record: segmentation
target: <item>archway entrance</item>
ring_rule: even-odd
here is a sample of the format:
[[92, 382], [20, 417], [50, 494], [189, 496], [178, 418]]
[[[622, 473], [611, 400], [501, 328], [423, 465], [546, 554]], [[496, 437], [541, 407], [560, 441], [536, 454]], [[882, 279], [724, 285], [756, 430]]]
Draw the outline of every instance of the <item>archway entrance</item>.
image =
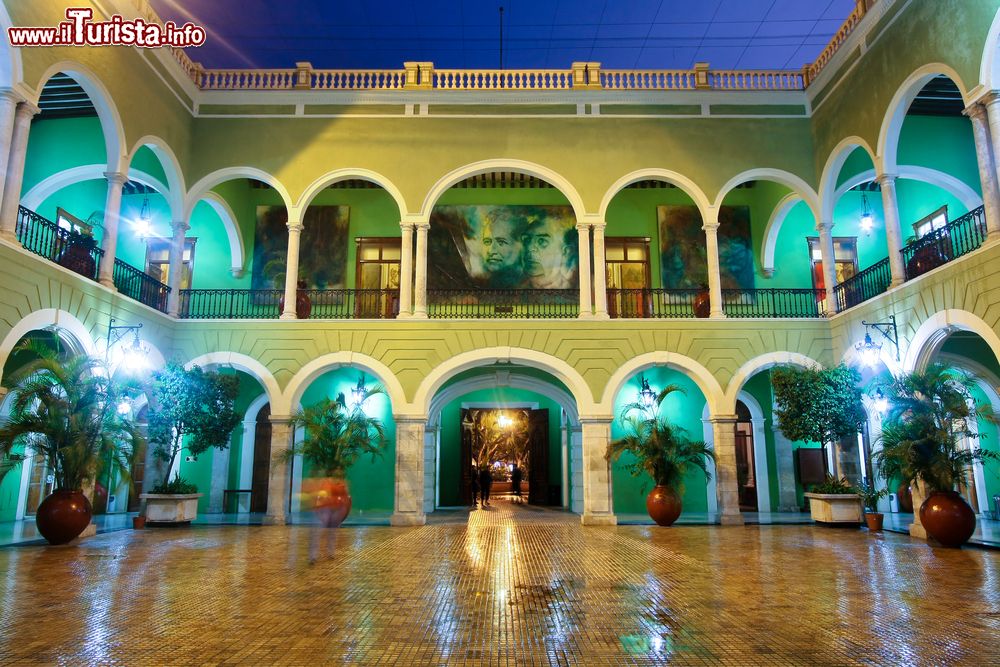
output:
[[[482, 499], [505, 495], [537, 505], [556, 505], [550, 494], [549, 467], [550, 449], [549, 408], [468, 407], [460, 410], [461, 433], [460, 448], [462, 489], [461, 494], [463, 504], [473, 504], [475, 491], [479, 490]], [[490, 491], [484, 491], [484, 480], [489, 480]]]

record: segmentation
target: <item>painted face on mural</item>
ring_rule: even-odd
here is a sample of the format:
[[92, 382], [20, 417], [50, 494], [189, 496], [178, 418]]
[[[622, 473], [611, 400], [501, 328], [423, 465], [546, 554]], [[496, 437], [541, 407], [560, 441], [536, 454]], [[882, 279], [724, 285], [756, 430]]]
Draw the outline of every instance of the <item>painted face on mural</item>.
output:
[[565, 231], [556, 218], [543, 218], [530, 224], [521, 238], [523, 246], [523, 265], [530, 287], [541, 289], [558, 289], [572, 287], [570, 277], [572, 268], [569, 261], [571, 250], [565, 242]]
[[482, 241], [484, 267], [486, 271], [493, 273], [517, 268], [521, 258], [521, 241], [517, 234], [516, 222], [508, 217], [489, 221], [484, 225]]

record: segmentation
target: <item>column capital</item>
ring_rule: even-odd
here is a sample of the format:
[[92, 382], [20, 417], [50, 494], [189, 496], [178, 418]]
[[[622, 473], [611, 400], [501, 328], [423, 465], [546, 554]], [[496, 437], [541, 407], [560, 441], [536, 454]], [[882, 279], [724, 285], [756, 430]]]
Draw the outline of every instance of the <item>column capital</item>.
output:
[[735, 423], [739, 421], [738, 415], [732, 414], [720, 414], [718, 415], [710, 415], [707, 420], [709, 422], [714, 424]]
[[575, 227], [578, 231], [583, 232], [589, 231], [590, 227], [592, 226], [591, 223], [585, 222], [577, 222]]
[[707, 233], [711, 233], [715, 234], [720, 226], [720, 223], [716, 220], [714, 221], [704, 221], [701, 229]]
[[1000, 90], [989, 90], [976, 101], [986, 107], [988, 107], [1000, 103]]
[[399, 225], [402, 232], [408, 230], [412, 232], [416, 224], [416, 223], [409, 221], [400, 221]]
[[111, 183], [117, 185], [122, 186], [128, 181], [128, 177], [126, 173], [118, 172], [104, 172], [104, 177]]
[[594, 230], [604, 232], [607, 226], [607, 222], [602, 220], [590, 223]]
[[985, 121], [986, 108], [985, 108], [984, 104], [978, 101], [971, 104], [963, 109], [962, 114], [972, 119]]
[[17, 117], [26, 118], [30, 118], [36, 115], [41, 111], [40, 107], [33, 103], [22, 99], [18, 104], [15, 113]]
[[0, 100], [6, 101], [15, 104], [26, 102], [26, 98], [19, 92], [13, 89], [6, 88], [4, 89], [0, 89]]
[[181, 233], [185, 233], [190, 230], [190, 226], [186, 221], [180, 220], [182, 221], [175, 221], [171, 223], [171, 227], [175, 234]]
[[832, 231], [834, 224], [832, 221], [821, 221], [816, 224], [816, 231], [821, 234], [833, 232]]
[[294, 221], [290, 220], [287, 224], [287, 226], [289, 233], [294, 233], [298, 234], [304, 229], [304, 225], [299, 221]]
[[422, 232], [420, 231], [426, 232], [430, 227], [430, 222], [419, 222], [415, 223], [412, 223], [417, 232]]
[[281, 425], [288, 426], [291, 422], [292, 418], [291, 415], [275, 415], [273, 414], [268, 416], [268, 421], [273, 425]]
[[895, 181], [898, 177], [898, 174], [890, 172], [886, 172], [877, 174], [875, 179], [881, 187], [890, 187], [895, 185]]

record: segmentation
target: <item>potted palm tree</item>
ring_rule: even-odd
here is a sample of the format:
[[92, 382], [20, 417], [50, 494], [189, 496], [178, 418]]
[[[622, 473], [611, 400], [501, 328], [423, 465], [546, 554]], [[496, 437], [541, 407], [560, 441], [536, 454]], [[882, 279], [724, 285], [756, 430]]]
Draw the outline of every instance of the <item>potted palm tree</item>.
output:
[[889, 492], [888, 488], [877, 489], [871, 482], [862, 482], [858, 489], [861, 495], [865, 509], [865, 513], [864, 518], [869, 531], [875, 532], [882, 530], [885, 515], [878, 511], [878, 501], [887, 496]]
[[704, 442], [690, 439], [683, 429], [671, 424], [667, 418], [659, 414], [662, 402], [670, 394], [676, 392], [685, 393], [678, 385], [667, 385], [648, 406], [638, 401], [624, 406], [620, 419], [626, 435], [608, 444], [607, 460], [618, 460], [623, 453], [630, 452], [636, 459], [625, 467], [635, 476], [650, 475], [655, 485], [647, 497], [647, 510], [657, 525], [670, 526], [676, 521], [682, 510], [681, 493], [685, 476], [692, 467], [700, 470], [709, 480], [708, 460], [715, 461], [714, 451]]
[[[997, 419], [988, 406], [977, 404], [970, 392], [974, 379], [963, 372], [934, 363], [926, 371], [899, 375], [884, 384], [883, 389], [890, 405], [874, 457], [880, 473], [887, 479], [898, 478], [909, 484], [918, 483], [927, 486], [927, 498], [918, 510], [921, 522], [929, 535], [944, 546], [958, 547], [968, 541], [975, 529], [975, 513], [955, 489], [967, 482], [968, 471], [973, 464], [1000, 457], [994, 452], [973, 447], [972, 442], [978, 435], [971, 427], [979, 417], [995, 423]], [[961, 447], [961, 441], [969, 442], [969, 446]]]
[[361, 455], [371, 455], [372, 460], [381, 455], [386, 443], [383, 423], [377, 418], [369, 417], [362, 406], [371, 397], [385, 392], [379, 387], [367, 388], [360, 382], [353, 407], [349, 408], [342, 392], [335, 401], [327, 398], [299, 410], [291, 421], [293, 428], [302, 428], [304, 435], [302, 441], [295, 443], [277, 456], [285, 464], [300, 455], [319, 476], [304, 485], [304, 492], [310, 495], [313, 507], [323, 513], [323, 524], [329, 527], [337, 527], [345, 520], [351, 509], [351, 498], [345, 481], [346, 471]]
[[213, 448], [221, 450], [229, 446], [232, 432], [243, 417], [235, 410], [235, 401], [240, 390], [237, 377], [203, 369], [197, 366], [187, 370], [174, 362], [153, 374], [148, 415], [148, 435], [154, 458], [163, 465], [163, 479], [150, 492], [141, 496], [146, 502], [145, 517], [150, 524], [189, 522], [196, 518], [198, 500], [201, 496], [194, 485], [177, 475], [171, 480], [169, 476], [175, 462], [184, 450], [193, 458]]
[[4, 381], [15, 395], [9, 417], [0, 422], [0, 452], [10, 465], [19, 463], [24, 457], [11, 451], [16, 444], [24, 444], [45, 459], [55, 478], [56, 488], [39, 506], [35, 521], [39, 531], [51, 544], [65, 544], [80, 535], [90, 522], [93, 510], [83, 491], [86, 482], [94, 479], [109, 466], [125, 480], [128, 476], [132, 449], [142, 441], [142, 437], [129, 419], [118, 411], [118, 405], [136, 388], [114, 380], [102, 360], [83, 354], [64, 354], [36, 341], [30, 341], [20, 347], [35, 358]]

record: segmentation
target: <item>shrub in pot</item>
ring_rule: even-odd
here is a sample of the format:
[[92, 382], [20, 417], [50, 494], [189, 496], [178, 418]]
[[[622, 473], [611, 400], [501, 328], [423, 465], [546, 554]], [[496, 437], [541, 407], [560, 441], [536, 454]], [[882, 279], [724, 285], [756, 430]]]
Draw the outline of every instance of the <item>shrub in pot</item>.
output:
[[917, 511], [928, 534], [942, 545], [956, 547], [968, 541], [975, 529], [975, 514], [955, 488], [967, 483], [967, 471], [973, 464], [1000, 458], [995, 452], [972, 447], [960, 448], [961, 438], [971, 441], [979, 435], [971, 428], [978, 417], [996, 423], [997, 419], [987, 406], [977, 405], [971, 394], [973, 379], [965, 373], [934, 363], [926, 371], [898, 375], [881, 387], [890, 404], [874, 456], [878, 469], [885, 478], [898, 478], [909, 484], [918, 483], [927, 486], [927, 498]]
[[692, 467], [701, 470], [707, 479], [712, 478], [706, 463], [715, 460], [715, 452], [704, 442], [690, 439], [683, 429], [671, 424], [667, 418], [659, 415], [661, 405], [664, 399], [673, 392], [683, 393], [683, 389], [676, 385], [668, 385], [655, 398], [651, 407], [638, 402], [628, 404], [624, 407], [620, 420], [625, 432], [623, 437], [610, 443], [605, 457], [609, 460], [618, 460], [623, 453], [628, 452], [636, 459], [625, 467], [636, 477], [645, 473], [653, 479], [655, 486], [647, 497], [647, 511], [658, 525], [669, 526], [675, 522], [682, 510], [681, 492], [685, 475]]
[[878, 511], [878, 501], [888, 495], [888, 488], [879, 489], [869, 482], [863, 482], [858, 488], [861, 495], [865, 510], [865, 521], [867, 526], [870, 531], [878, 531], [882, 530], [884, 519], [884, 515]]
[[817, 522], [826, 525], [835, 525], [839, 524], [860, 525], [863, 520], [863, 514], [859, 490], [850, 484], [846, 478], [838, 479], [831, 475], [827, 475], [826, 480], [818, 484], [814, 484], [809, 492], [805, 493], [805, 497], [809, 499], [811, 516]]
[[370, 455], [373, 461], [382, 454], [386, 444], [383, 423], [377, 418], [368, 416], [364, 410], [364, 403], [374, 395], [384, 393], [380, 387], [366, 388], [362, 387], [363, 391], [353, 408], [348, 408], [344, 395], [340, 393], [336, 400], [326, 398], [312, 405], [300, 409], [290, 422], [294, 429], [303, 428], [303, 438], [278, 455], [279, 460], [286, 463], [300, 454], [316, 475], [302, 483], [307, 505], [316, 511], [325, 527], [338, 527], [347, 517], [351, 508], [351, 499], [345, 480], [346, 471], [361, 456]]
[[93, 510], [83, 491], [84, 485], [108, 469], [128, 480], [133, 448], [142, 442], [142, 437], [132, 422], [118, 411], [118, 405], [137, 390], [133, 385], [115, 380], [102, 360], [83, 354], [64, 354], [36, 341], [30, 341], [19, 348], [31, 354], [34, 359], [4, 380], [14, 395], [10, 415], [0, 422], [0, 449], [9, 467], [22, 461], [24, 457], [11, 451], [19, 442], [44, 457], [55, 478], [55, 491], [41, 502], [36, 515], [38, 531], [52, 544], [64, 544], [79, 536], [90, 522]]
[[196, 517], [198, 493], [195, 486], [178, 477], [170, 481], [169, 476], [176, 460], [185, 451], [195, 457], [214, 448], [221, 450], [229, 446], [232, 431], [243, 418], [235, 409], [235, 401], [239, 391], [238, 379], [234, 376], [205, 370], [197, 366], [187, 369], [175, 363], [171, 363], [153, 374], [150, 390], [150, 407], [148, 413], [148, 437], [154, 458], [164, 466], [164, 476], [149, 494], [142, 494], [146, 504], [146, 517], [149, 522], [170, 522], [189, 521]]

